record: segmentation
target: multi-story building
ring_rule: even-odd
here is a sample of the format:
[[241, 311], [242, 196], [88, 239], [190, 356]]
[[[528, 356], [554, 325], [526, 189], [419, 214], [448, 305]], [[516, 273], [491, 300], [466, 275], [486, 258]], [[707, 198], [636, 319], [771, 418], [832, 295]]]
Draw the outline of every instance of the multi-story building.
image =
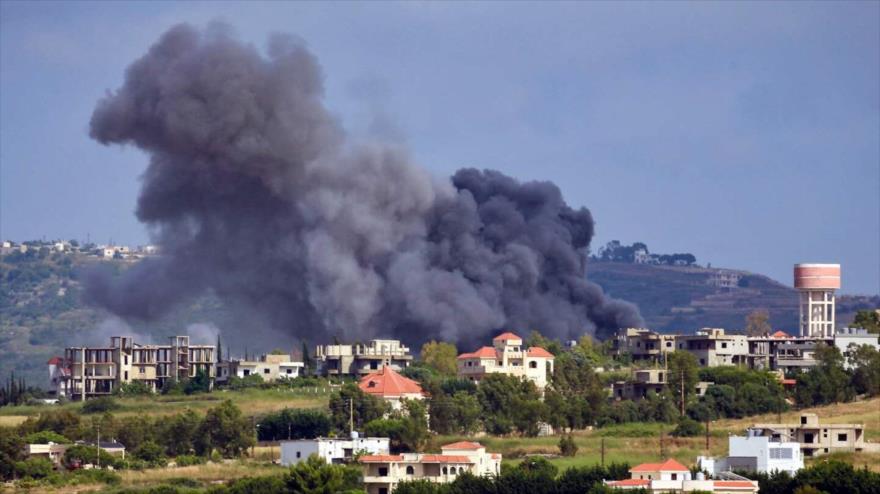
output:
[[358, 454], [381, 455], [387, 455], [389, 451], [390, 438], [372, 437], [361, 438], [353, 431], [351, 438], [323, 438], [281, 441], [281, 464], [287, 466], [304, 461], [311, 455], [316, 455], [324, 460], [327, 464], [350, 463]]
[[409, 366], [413, 359], [409, 348], [401, 344], [400, 340], [376, 339], [366, 344], [343, 344], [321, 345], [316, 348], [315, 359], [317, 363], [318, 374], [336, 376], [341, 375], [362, 376], [378, 370], [385, 366], [389, 366], [395, 370], [399, 371]]
[[407, 378], [394, 371], [390, 366], [384, 366], [380, 371], [369, 374], [361, 379], [359, 383], [359, 387], [363, 392], [382, 399], [390, 403], [393, 410], [402, 410], [403, 400], [421, 400], [425, 398], [426, 394], [422, 389], [418, 382]]
[[266, 383], [281, 379], [292, 379], [303, 375], [304, 363], [292, 361], [291, 356], [287, 354], [264, 354], [254, 361], [243, 359], [234, 359], [218, 362], [217, 367], [217, 384], [223, 384], [228, 382], [230, 377], [235, 376], [242, 378], [252, 375], [259, 375]]
[[506, 332], [494, 338], [492, 347], [483, 347], [474, 352], [458, 355], [458, 376], [478, 383], [486, 374], [499, 373], [520, 377], [531, 380], [540, 389], [545, 388], [549, 381], [549, 376], [553, 374], [554, 357], [551, 353], [540, 347], [524, 348], [522, 338], [510, 332]]
[[[799, 423], [775, 424], [755, 424], [748, 429], [748, 435], [758, 437], [768, 437], [773, 441], [787, 441], [799, 443], [804, 456], [811, 457], [836, 452], [860, 452], [866, 449], [863, 424], [820, 424], [817, 415], [812, 413], [802, 413], [800, 417]], [[874, 445], [869, 445], [869, 450], [879, 449]]]
[[716, 458], [700, 456], [697, 461], [699, 467], [713, 477], [725, 472], [738, 471], [744, 471], [764, 473], [786, 472], [793, 476], [804, 467], [803, 455], [799, 443], [790, 441], [778, 440], [765, 436], [746, 435], [748, 436], [730, 436], [728, 457]]
[[406, 453], [398, 455], [367, 455], [359, 457], [359, 461], [363, 466], [363, 483], [368, 494], [391, 494], [400, 482], [422, 479], [437, 483], [448, 483], [454, 481], [460, 474], [469, 473], [476, 476], [496, 476], [500, 474], [501, 454], [487, 453], [484, 446], [473, 442], [459, 442], [441, 446], [441, 454], [413, 453]]
[[603, 482], [616, 490], [645, 490], [650, 493], [658, 493], [705, 492], [720, 494], [741, 494], [749, 493], [754, 494], [759, 491], [758, 482], [749, 480], [745, 478], [733, 475], [731, 479], [715, 480], [708, 480], [699, 472], [695, 479], [688, 468], [673, 459], [669, 459], [662, 463], [649, 463], [638, 465], [630, 469], [631, 479], [608, 481]]
[[[618, 400], [639, 400], [647, 397], [650, 392], [658, 394], [664, 391], [668, 383], [667, 379], [669, 374], [666, 369], [639, 369], [633, 371], [632, 378], [626, 381], [619, 381], [612, 383], [611, 388], [612, 396]], [[695, 386], [695, 392], [697, 396], [703, 396], [708, 388], [708, 387], [715, 383], [710, 382], [700, 381]]]
[[50, 360], [50, 373], [54, 364], [58, 378], [55, 391], [61, 395], [80, 400], [97, 396], [108, 395], [124, 383], [141, 382], [154, 391], [161, 389], [167, 380], [178, 381], [194, 377], [202, 372], [213, 382], [215, 375], [215, 347], [211, 345], [191, 345], [188, 336], [171, 336], [168, 345], [144, 345], [134, 342], [131, 337], [113, 336], [108, 347], [67, 347], [63, 358]]
[[704, 328], [696, 331], [694, 335], [674, 335], [675, 348], [679, 351], [683, 350], [695, 355], [700, 366], [709, 367], [746, 364], [748, 359], [749, 345], [746, 335], [725, 334], [724, 328]]
[[633, 361], [639, 361], [648, 360], [656, 363], [662, 361], [665, 357], [666, 353], [675, 351], [676, 347], [675, 343], [676, 335], [658, 333], [645, 328], [627, 328], [620, 331], [614, 343], [616, 353], [621, 354], [627, 354], [631, 357]]

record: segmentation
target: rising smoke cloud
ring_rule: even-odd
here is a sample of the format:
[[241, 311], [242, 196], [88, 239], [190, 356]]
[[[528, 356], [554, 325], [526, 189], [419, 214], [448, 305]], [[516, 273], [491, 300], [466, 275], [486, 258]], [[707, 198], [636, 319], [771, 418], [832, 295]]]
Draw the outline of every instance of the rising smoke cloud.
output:
[[471, 344], [502, 328], [527, 332], [532, 329], [563, 339], [642, 323], [633, 304], [607, 298], [598, 286], [586, 280], [586, 251], [595, 230], [590, 211], [568, 207], [554, 183], [517, 181], [497, 171], [462, 169], [449, 180], [437, 179], [413, 163], [403, 148], [351, 142], [323, 104], [323, 76], [317, 60], [296, 37], [272, 35], [265, 54], [237, 40], [226, 26], [215, 24], [202, 31], [186, 24], [175, 26], [126, 70], [124, 86], [99, 101], [91, 119], [90, 136], [103, 144], [135, 145], [150, 156], [137, 206], [137, 217], [155, 231], [164, 256], [140, 263], [117, 278], [95, 273], [87, 282], [87, 297], [122, 318], [152, 319], [209, 290], [232, 306], [268, 317], [273, 328], [315, 341], [334, 335], [347, 340], [393, 335], [412, 343], [434, 338]]

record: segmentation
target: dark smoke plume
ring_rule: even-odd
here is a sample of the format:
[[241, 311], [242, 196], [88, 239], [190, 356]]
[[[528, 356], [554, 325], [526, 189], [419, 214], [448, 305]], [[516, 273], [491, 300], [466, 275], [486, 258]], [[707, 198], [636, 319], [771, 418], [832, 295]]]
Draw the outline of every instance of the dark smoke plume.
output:
[[585, 279], [586, 250], [594, 233], [589, 210], [569, 208], [552, 182], [519, 182], [496, 171], [459, 170], [450, 181], [434, 179], [398, 148], [350, 143], [323, 105], [322, 71], [313, 55], [293, 37], [272, 36], [266, 55], [236, 40], [226, 27], [213, 25], [203, 32], [185, 24], [170, 29], [148, 52], [127, 69], [124, 86], [99, 101], [91, 120], [91, 136], [102, 143], [133, 144], [149, 154], [136, 216], [155, 231], [164, 256], [142, 262], [116, 279], [96, 274], [88, 281], [90, 300], [124, 318], [152, 319], [210, 289], [230, 305], [267, 316], [274, 328], [319, 341], [331, 335], [360, 340], [389, 334], [413, 343], [431, 338], [472, 343], [502, 328], [525, 332], [535, 329], [552, 336], [565, 338], [642, 324], [634, 305], [606, 298], [599, 287]]

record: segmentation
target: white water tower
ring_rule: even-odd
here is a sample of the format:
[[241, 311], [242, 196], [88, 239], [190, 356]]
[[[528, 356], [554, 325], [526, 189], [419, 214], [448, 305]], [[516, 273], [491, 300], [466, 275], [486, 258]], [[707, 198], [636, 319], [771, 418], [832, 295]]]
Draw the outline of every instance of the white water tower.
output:
[[808, 337], [833, 338], [835, 329], [835, 290], [840, 288], [840, 264], [815, 264], [795, 264], [794, 269], [794, 286], [799, 292], [800, 321], [799, 325], [801, 337]]

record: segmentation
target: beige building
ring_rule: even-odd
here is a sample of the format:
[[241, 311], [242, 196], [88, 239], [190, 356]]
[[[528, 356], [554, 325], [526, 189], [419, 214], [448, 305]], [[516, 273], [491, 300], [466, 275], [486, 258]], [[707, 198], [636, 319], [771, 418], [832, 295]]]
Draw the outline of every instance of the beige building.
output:
[[820, 424], [817, 415], [812, 413], [802, 413], [798, 423], [778, 424], [755, 424], [748, 429], [748, 436], [769, 437], [773, 440], [789, 441], [800, 443], [804, 457], [816, 456], [836, 452], [858, 452], [866, 450], [877, 450], [876, 445], [866, 444], [864, 436], [864, 424]]
[[678, 335], [674, 337], [676, 349], [680, 351], [684, 350], [694, 355], [700, 366], [708, 367], [747, 364], [749, 355], [749, 343], [746, 335], [738, 335], [726, 334], [723, 328], [704, 328], [696, 331], [694, 335]]
[[506, 332], [494, 338], [492, 347], [483, 347], [472, 353], [466, 353], [458, 356], [458, 376], [478, 383], [487, 374], [498, 373], [521, 377], [532, 381], [540, 390], [546, 387], [553, 372], [554, 356], [545, 349], [538, 347], [525, 348], [521, 337], [510, 332]]
[[191, 345], [188, 336], [170, 336], [168, 345], [146, 345], [135, 343], [131, 337], [113, 336], [108, 347], [72, 347], [65, 349], [65, 356], [59, 360], [53, 359], [49, 363], [50, 369], [58, 378], [55, 385], [56, 394], [78, 400], [110, 394], [122, 384], [139, 381], [154, 391], [160, 390], [167, 380], [178, 381], [194, 377], [200, 372], [204, 372], [212, 382], [215, 377], [215, 347], [211, 345]]
[[281, 379], [292, 379], [303, 375], [304, 363], [292, 361], [290, 354], [264, 354], [254, 361], [242, 359], [235, 359], [219, 362], [217, 366], [217, 384], [227, 383], [230, 377], [235, 376], [242, 378], [252, 375], [259, 375], [265, 382], [271, 382]]
[[478, 443], [465, 441], [441, 446], [441, 454], [407, 453], [396, 455], [367, 455], [359, 457], [359, 461], [363, 466], [363, 483], [368, 494], [391, 494], [400, 482], [418, 480], [426, 480], [437, 483], [448, 483], [454, 481], [460, 474], [467, 473], [477, 476], [496, 476], [500, 474], [501, 454], [486, 453], [485, 447]]
[[614, 342], [617, 354], [629, 354], [633, 361], [650, 360], [648, 361], [658, 362], [662, 361], [666, 353], [675, 351], [676, 347], [675, 343], [676, 335], [658, 333], [645, 328], [628, 328], [621, 331]]
[[[611, 385], [612, 395], [616, 400], [637, 400], [645, 398], [652, 392], [658, 394], [662, 392], [666, 389], [669, 372], [662, 368], [660, 369], [642, 369], [634, 370], [631, 379], [626, 381], [617, 381]], [[695, 385], [695, 392], [697, 396], [703, 396], [708, 388], [708, 387], [715, 383], [710, 382], [700, 381]]]
[[345, 344], [321, 345], [316, 348], [315, 357], [318, 373], [324, 375], [338, 375], [363, 376], [381, 369], [385, 366], [389, 366], [396, 371], [400, 371], [410, 365], [413, 359], [409, 348], [401, 344], [400, 340], [376, 339], [364, 344]]

